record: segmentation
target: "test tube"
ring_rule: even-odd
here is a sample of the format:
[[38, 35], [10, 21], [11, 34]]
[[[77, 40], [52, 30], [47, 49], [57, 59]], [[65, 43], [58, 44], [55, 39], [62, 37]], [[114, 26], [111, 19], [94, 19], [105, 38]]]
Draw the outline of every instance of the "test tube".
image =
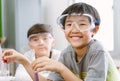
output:
[[38, 74], [37, 72], [34, 72], [34, 81], [39, 81]]
[[4, 58], [2, 54], [2, 49], [0, 44], [0, 76], [9, 76], [9, 64], [5, 63], [3, 60]]

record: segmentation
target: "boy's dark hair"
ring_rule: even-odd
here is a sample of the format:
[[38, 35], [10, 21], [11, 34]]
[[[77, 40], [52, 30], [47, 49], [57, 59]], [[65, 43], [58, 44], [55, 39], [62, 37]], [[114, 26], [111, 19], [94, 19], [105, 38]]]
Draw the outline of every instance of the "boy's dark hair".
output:
[[50, 33], [52, 36], [53, 31], [52, 27], [50, 25], [44, 24], [38, 24], [40, 23], [36, 24], [31, 27], [30, 28], [27, 33], [27, 39], [30, 35], [34, 34], [43, 33]]
[[[71, 15], [71, 14], [75, 13], [76, 14], [82, 14], [80, 15], [85, 14], [89, 14], [93, 17], [95, 25], [100, 25], [100, 17], [98, 12], [95, 8], [90, 5], [85, 3], [80, 2], [78, 3], [74, 3], [74, 4], [70, 6], [66, 9], [63, 11], [62, 15], [67, 14]], [[64, 26], [65, 22], [65, 19], [67, 18], [63, 19], [62, 23]]]

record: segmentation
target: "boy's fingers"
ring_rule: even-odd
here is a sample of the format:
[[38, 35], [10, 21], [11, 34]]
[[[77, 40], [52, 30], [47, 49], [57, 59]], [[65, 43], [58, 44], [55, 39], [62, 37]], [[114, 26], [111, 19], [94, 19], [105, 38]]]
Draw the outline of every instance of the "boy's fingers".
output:
[[13, 53], [14, 52], [10, 50], [6, 50], [3, 54], [5, 56], [12, 55]]
[[7, 63], [7, 61], [5, 57], [3, 55], [2, 57], [2, 61], [5, 63]]
[[36, 70], [37, 67], [41, 65], [39, 64], [42, 62], [38, 61], [40, 62], [37, 61], [33, 63], [32, 62], [32, 66], [33, 70]]
[[7, 55], [2, 57], [3, 62], [8, 63], [8, 62], [12, 62], [16, 59], [12, 58], [15, 56], [11, 55]]
[[43, 68], [49, 63], [45, 62], [43, 62], [38, 64], [32, 69], [37, 70], [39, 68]]
[[39, 58], [37, 59], [31, 63], [31, 65], [33, 68], [38, 64], [42, 62], [44, 60], [42, 60]]

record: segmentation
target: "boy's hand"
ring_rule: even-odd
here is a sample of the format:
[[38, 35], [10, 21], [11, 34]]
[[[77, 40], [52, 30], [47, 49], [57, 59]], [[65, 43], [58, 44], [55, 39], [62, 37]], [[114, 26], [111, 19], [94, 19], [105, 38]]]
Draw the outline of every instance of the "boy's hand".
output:
[[3, 55], [2, 57], [2, 61], [5, 63], [7, 63], [7, 61], [4, 57]]
[[59, 73], [64, 69], [64, 65], [61, 63], [57, 61], [50, 59], [47, 57], [41, 57], [37, 58], [34, 62], [33, 60], [32, 65], [33, 70], [38, 71], [42, 71], [47, 70], [48, 71], [59, 72]]
[[6, 63], [12, 62], [21, 63], [19, 64], [24, 64], [24, 60], [27, 58], [25, 56], [19, 53], [13, 49], [8, 49], [10, 50], [6, 50], [3, 52], [3, 56], [2, 59], [3, 57], [3, 62], [8, 62]]

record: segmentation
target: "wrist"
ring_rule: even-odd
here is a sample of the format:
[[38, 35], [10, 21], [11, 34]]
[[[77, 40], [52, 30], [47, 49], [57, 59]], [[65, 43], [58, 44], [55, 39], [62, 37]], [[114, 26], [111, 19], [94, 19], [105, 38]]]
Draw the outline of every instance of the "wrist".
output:
[[28, 60], [26, 57], [23, 57], [21, 60], [21, 64], [24, 66], [29, 66], [30, 64], [29, 58]]
[[58, 69], [58, 71], [61, 75], [65, 70], [66, 66], [65, 65], [61, 63], [61, 64]]

